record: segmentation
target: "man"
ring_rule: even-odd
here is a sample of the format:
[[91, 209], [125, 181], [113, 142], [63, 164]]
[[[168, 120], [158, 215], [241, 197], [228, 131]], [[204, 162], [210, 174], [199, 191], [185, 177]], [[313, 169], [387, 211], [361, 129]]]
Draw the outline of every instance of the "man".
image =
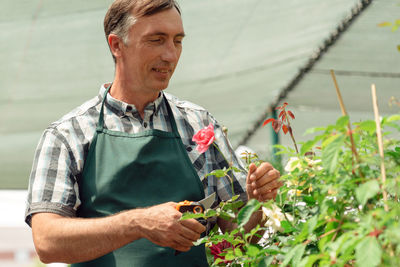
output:
[[[207, 111], [189, 102], [181, 101], [161, 90], [166, 88], [178, 62], [182, 48], [182, 41], [185, 35], [179, 9], [174, 0], [116, 0], [109, 9], [104, 20], [105, 35], [115, 62], [115, 77], [113, 83], [102, 86], [99, 95], [52, 124], [45, 130], [38, 146], [31, 175], [26, 220], [32, 227], [34, 243], [40, 259], [44, 262], [62, 262], [71, 263], [75, 266], [207, 266], [203, 245], [194, 248], [193, 244], [207, 228], [193, 219], [180, 221], [181, 213], [176, 210], [176, 202], [186, 200], [198, 201], [216, 191], [217, 197], [214, 206], [232, 196], [230, 181], [226, 178], [200, 178], [214, 169], [222, 168], [228, 164], [220, 153], [212, 146], [203, 154], [198, 153], [191, 138], [199, 130], [211, 123], [215, 126], [216, 143], [222, 152], [232, 156], [233, 164], [240, 167], [240, 163], [235, 156], [219, 125]], [[240, 194], [243, 200], [254, 198], [264, 201], [274, 198], [281, 184], [278, 180], [280, 174], [270, 164], [265, 163], [258, 167], [251, 165], [248, 175], [238, 174], [234, 181], [235, 194]], [[247, 226], [249, 230], [261, 221], [261, 214], [256, 212]], [[217, 222], [224, 232], [235, 226], [219, 218]], [[184, 252], [175, 256], [174, 249]]]

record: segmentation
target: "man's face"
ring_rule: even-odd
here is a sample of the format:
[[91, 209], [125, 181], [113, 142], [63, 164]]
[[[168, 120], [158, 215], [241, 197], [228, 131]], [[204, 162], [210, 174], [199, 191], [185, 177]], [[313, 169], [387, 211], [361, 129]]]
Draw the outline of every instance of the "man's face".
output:
[[166, 88], [178, 62], [182, 49], [182, 40], [184, 36], [184, 31], [181, 17], [175, 7], [152, 15], [139, 18], [131, 28], [129, 32], [129, 43], [121, 49], [121, 58], [116, 60], [121, 60], [127, 82], [131, 84], [135, 90], [141, 91], [143, 93], [155, 93]]

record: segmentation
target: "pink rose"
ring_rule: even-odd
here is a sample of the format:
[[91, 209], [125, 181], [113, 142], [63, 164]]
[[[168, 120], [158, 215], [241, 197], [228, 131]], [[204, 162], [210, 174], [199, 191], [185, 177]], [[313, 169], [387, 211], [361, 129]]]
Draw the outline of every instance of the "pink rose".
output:
[[210, 123], [207, 127], [202, 129], [195, 134], [191, 140], [197, 143], [197, 148], [196, 148], [199, 153], [204, 153], [214, 141], [215, 140], [214, 131], [214, 127], [212, 123]]

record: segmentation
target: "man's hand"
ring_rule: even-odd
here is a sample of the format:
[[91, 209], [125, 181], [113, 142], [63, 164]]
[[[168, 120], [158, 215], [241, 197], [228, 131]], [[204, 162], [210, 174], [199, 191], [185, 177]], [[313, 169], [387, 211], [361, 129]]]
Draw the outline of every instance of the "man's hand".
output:
[[283, 182], [279, 181], [280, 174], [269, 162], [263, 162], [258, 168], [253, 162], [249, 167], [249, 171], [247, 177], [246, 184], [246, 188], [248, 199], [256, 199], [261, 202], [267, 201], [271, 199], [275, 199], [277, 194], [277, 190], [283, 185]]
[[203, 232], [207, 229], [203, 225], [194, 219], [180, 220], [182, 213], [176, 210], [177, 203], [169, 202], [168, 203], [162, 204], [144, 209], [145, 211], [142, 228], [145, 238], [158, 245], [165, 247], [170, 247], [179, 251], [188, 251], [193, 246], [193, 242], [199, 239], [202, 232]]

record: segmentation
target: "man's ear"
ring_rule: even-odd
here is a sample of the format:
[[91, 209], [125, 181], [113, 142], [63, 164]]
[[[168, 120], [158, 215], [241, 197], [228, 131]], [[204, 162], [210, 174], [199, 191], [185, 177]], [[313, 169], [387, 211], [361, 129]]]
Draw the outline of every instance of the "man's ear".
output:
[[121, 57], [121, 51], [123, 44], [124, 46], [122, 39], [117, 36], [118, 35], [113, 34], [109, 34], [108, 38], [108, 42], [111, 52], [115, 58], [117, 58]]

